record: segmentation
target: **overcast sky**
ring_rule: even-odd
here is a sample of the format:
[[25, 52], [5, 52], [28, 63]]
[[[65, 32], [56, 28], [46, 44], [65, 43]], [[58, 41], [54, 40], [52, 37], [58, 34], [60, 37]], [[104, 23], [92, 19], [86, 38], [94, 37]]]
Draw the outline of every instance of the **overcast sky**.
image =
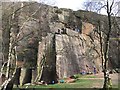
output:
[[[43, 1], [47, 4], [55, 6], [58, 6], [60, 8], [67, 8], [72, 9], [76, 11], [76, 10], [83, 9], [83, 3], [88, 0], [11, 0], [14, 1], [35, 1], [40, 2], [38, 1]], [[102, 14], [105, 14], [106, 11], [104, 10], [103, 9]]]
[[[83, 9], [83, 4], [85, 1], [89, 1], [87, 0], [10, 0], [13, 1], [31, 1], [29, 2], [34, 1], [40, 2], [38, 1], [43, 1], [47, 4], [55, 6], [58, 6], [60, 8], [69, 8], [75, 10]], [[101, 12], [101, 14], [107, 14], [105, 9], [102, 9]], [[98, 1], [96, 0], [88, 0], [91, 1]], [[104, 0], [97, 0], [100, 1], [106, 1]], [[120, 1], [120, 0], [116, 0], [114, 0], [118, 2], [119, 1]], [[108, 0], [111, 1], [113, 0]], [[6, 1], [8, 0], [5, 0]], [[115, 8], [115, 10], [116, 10], [116, 9]], [[3, 1], [4, 1], [4, 0], [3, 0]]]
[[69, 8], [75, 10], [82, 9], [83, 5], [82, 5], [85, 0], [54, 0], [56, 1], [56, 5], [61, 8]]
[[[55, 6], [58, 6], [60, 8], [69, 8], [75, 10], [82, 9], [82, 5], [84, 1], [85, 1], [87, 0], [41, 0], [43, 1], [44, 1], [49, 4], [51, 4]], [[36, 2], [42, 1], [40, 0], [10, 0], [13, 1], [38, 1]]]

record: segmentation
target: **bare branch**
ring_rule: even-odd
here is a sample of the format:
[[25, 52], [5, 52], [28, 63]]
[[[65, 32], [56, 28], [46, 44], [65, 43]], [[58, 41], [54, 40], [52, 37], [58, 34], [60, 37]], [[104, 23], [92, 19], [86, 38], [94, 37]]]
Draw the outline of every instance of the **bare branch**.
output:
[[9, 17], [14, 14], [21, 10], [22, 9], [26, 7], [36, 3], [36, 2], [32, 3], [31, 3], [19, 8], [13, 12], [9, 15], [7, 16]]
[[101, 10], [103, 8], [105, 8], [107, 11], [107, 5], [105, 5], [103, 6], [97, 10], [97, 12]]
[[115, 14], [111, 13], [111, 15], [117, 16], [117, 15], [120, 11], [119, 9]]
[[113, 0], [111, 6], [110, 7], [110, 11], [109, 12], [111, 13], [113, 5], [114, 5], [114, 0]]
[[[31, 17], [37, 13], [41, 7], [40, 5], [39, 7], [34, 13], [30, 15], [31, 16], [27, 18], [27, 19], [20, 28], [21, 31], [24, 27], [24, 26], [27, 22], [28, 21], [32, 18]], [[19, 38], [20, 34], [21, 33], [18, 33], [17, 38]], [[22, 33], [23, 33], [23, 32], [22, 31]]]
[[108, 0], [107, 1], [107, 14], [109, 14], [109, 4]]

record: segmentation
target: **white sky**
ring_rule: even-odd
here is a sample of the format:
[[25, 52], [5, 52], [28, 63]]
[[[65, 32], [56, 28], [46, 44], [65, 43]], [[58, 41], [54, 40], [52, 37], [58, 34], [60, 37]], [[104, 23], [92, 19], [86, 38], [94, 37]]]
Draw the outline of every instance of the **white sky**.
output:
[[54, 0], [56, 1], [56, 5], [61, 8], [69, 8], [75, 10], [82, 9], [82, 5], [85, 0]]
[[58, 6], [60, 8], [69, 8], [75, 10], [81, 9], [82, 7], [82, 3], [86, 0], [10, 0], [13, 1], [39, 1], [37, 2], [41, 1], [45, 1], [45, 3], [48, 3], [49, 5], [49, 3], [55, 6]]
[[[40, 1], [44, 1], [45, 3], [50, 5], [57, 6], [60, 8], [69, 8], [74, 10], [83, 9], [83, 3], [87, 0], [9, 0], [12, 1], [35, 1], [39, 2]], [[102, 9], [101, 12], [101, 14], [106, 14], [106, 10], [104, 9]], [[96, 0], [88, 0], [91, 1], [98, 1]], [[120, 0], [114, 0], [116, 1], [120, 1]], [[6, 1], [8, 0], [4, 0], [2, 1]], [[104, 1], [106, 0], [102, 0], [100, 1]], [[101, 0], [97, 0], [99, 1]], [[110, 1], [112, 0], [108, 0]]]

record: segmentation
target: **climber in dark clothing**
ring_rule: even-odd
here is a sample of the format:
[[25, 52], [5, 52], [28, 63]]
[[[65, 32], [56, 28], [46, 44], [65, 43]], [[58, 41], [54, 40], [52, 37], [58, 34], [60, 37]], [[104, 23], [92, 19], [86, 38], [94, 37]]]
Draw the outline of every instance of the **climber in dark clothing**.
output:
[[60, 33], [64, 34], [68, 34], [66, 32], [66, 29], [64, 28], [60, 29], [63, 31]]
[[60, 34], [60, 29], [58, 29], [58, 34]]
[[54, 33], [57, 34], [61, 34], [61, 30], [59, 28], [58, 31]]
[[81, 33], [81, 31], [76, 25], [75, 30], [76, 32]]
[[93, 70], [94, 68], [94, 74], [96, 74], [96, 67], [94, 65]]

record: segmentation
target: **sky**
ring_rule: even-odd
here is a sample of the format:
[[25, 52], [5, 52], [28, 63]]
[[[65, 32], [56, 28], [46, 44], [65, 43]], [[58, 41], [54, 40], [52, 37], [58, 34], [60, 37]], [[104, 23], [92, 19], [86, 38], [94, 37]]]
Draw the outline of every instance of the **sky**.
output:
[[75, 10], [82, 9], [83, 5], [82, 5], [85, 0], [54, 0], [56, 1], [56, 5], [61, 8], [69, 8]]
[[[69, 8], [75, 10], [82, 9], [82, 5], [84, 1], [87, 1], [85, 0], [43, 0], [41, 0], [46, 2], [44, 3], [51, 4], [54, 6], [58, 6], [60, 8]], [[38, 1], [36, 2], [42, 1], [40, 0], [10, 0], [13, 1]]]
[[[72, 9], [76, 11], [76, 10], [79, 10], [79, 9], [84, 9], [83, 4], [85, 1], [88, 1], [88, 0], [11, 0], [11, 1], [30, 1], [31, 2], [31, 1], [36, 1], [39, 2], [42, 1], [43, 2], [44, 1], [45, 2], [45, 4], [53, 5], [53, 6], [58, 6], [59, 8], [69, 8], [69, 9]], [[105, 9], [104, 9], [101, 10], [101, 14], [107, 14]], [[89, 0], [89, 1], [105, 1], [105, 0]], [[120, 2], [120, 0], [115, 0], [115, 1], [119, 1]], [[109, 1], [112, 1], [112, 0], [109, 0]], [[4, 1], [4, 0], [3, 0]], [[6, 0], [5, 1], [6, 1]], [[119, 5], [120, 6], [120, 5]]]

